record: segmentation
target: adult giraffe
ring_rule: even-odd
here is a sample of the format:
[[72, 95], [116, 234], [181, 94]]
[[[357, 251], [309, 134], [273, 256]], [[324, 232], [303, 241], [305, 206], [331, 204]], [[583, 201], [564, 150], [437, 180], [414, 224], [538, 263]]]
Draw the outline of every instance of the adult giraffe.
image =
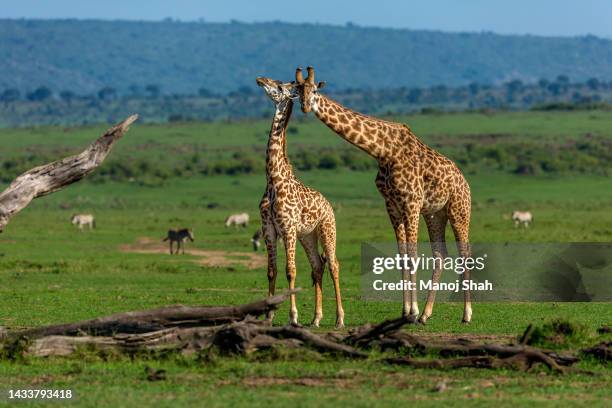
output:
[[[292, 83], [285, 83], [267, 78], [260, 77], [255, 80], [274, 103], [276, 108], [269, 136], [266, 159], [266, 173], [267, 183], [266, 190], [260, 204], [260, 212], [262, 220], [262, 228], [268, 255], [269, 296], [274, 295], [277, 272], [276, 259], [276, 249], [278, 236], [283, 239], [286, 253], [286, 273], [290, 289], [294, 289], [296, 274], [296, 241], [299, 240], [305, 251], [312, 268], [312, 278], [315, 289], [315, 311], [312, 325], [318, 327], [323, 315], [322, 306], [322, 280], [325, 261], [328, 263], [335, 290], [336, 306], [336, 328], [344, 327], [344, 313], [341, 300], [339, 276], [339, 264], [336, 258], [336, 228], [334, 212], [331, 205], [322, 194], [306, 186], [295, 177], [286, 153], [286, 131], [293, 107], [293, 98], [297, 97]], [[298, 315], [295, 292], [290, 297], [290, 311], [289, 322], [294, 325], [298, 325]], [[322, 243], [325, 259], [319, 255], [318, 242]], [[273, 313], [269, 313], [268, 319], [273, 319]]]
[[[318, 118], [342, 138], [369, 154], [378, 161], [379, 169], [375, 184], [383, 197], [396, 237], [400, 254], [407, 254], [412, 259], [416, 258], [419, 214], [423, 215], [427, 227], [434, 257], [446, 258], [445, 230], [448, 220], [452, 227], [460, 256], [470, 257], [469, 232], [471, 201], [469, 185], [455, 163], [421, 142], [407, 125], [382, 120], [355, 112], [319, 93], [325, 82], [315, 83], [313, 67], [307, 67], [308, 74], [305, 80], [299, 67], [296, 72], [296, 87], [304, 114], [313, 111]], [[416, 271], [409, 277], [414, 286], [411, 291], [403, 290], [403, 315], [409, 315], [415, 322], [419, 312], [417, 300], [416, 275]], [[430, 290], [424, 310], [418, 320], [424, 324], [431, 315], [435, 298], [435, 290]], [[467, 289], [464, 293], [464, 304], [463, 323], [471, 322], [471, 294]], [[435, 268], [431, 280], [436, 283], [440, 280], [441, 268]], [[402, 270], [402, 279], [408, 281], [410, 270]], [[463, 280], [469, 280], [470, 272], [463, 273]]]

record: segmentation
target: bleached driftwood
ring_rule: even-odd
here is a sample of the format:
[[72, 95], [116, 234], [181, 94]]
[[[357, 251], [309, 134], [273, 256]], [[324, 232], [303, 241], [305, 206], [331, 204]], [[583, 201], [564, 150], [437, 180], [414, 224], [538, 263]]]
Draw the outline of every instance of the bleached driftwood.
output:
[[0, 233], [3, 230], [13, 216], [24, 208], [34, 199], [54, 192], [81, 179], [100, 165], [107, 156], [115, 142], [122, 137], [132, 123], [137, 119], [139, 115], [132, 115], [117, 125], [109, 129], [86, 149], [81, 153], [44, 165], [36, 167], [17, 177], [0, 195]]

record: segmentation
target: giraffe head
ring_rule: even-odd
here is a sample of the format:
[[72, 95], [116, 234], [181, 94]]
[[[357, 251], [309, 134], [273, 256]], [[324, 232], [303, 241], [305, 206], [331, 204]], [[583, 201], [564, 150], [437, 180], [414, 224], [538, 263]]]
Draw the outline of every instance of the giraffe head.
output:
[[302, 69], [298, 67], [296, 71], [296, 89], [300, 99], [301, 107], [303, 112], [307, 113], [311, 111], [315, 105], [315, 101], [314, 100], [319, 89], [323, 88], [325, 86], [325, 82], [314, 83], [314, 68], [310, 66], [307, 69], [307, 76], [304, 80]]
[[256, 81], [259, 86], [263, 88], [266, 93], [275, 104], [277, 105], [281, 103], [290, 99], [296, 98], [298, 96], [293, 83], [283, 83], [280, 81], [264, 77], [257, 77]]

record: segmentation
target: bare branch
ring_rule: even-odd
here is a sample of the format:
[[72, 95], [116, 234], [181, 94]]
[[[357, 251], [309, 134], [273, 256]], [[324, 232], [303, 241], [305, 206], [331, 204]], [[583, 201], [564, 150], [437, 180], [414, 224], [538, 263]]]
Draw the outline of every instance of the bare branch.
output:
[[0, 193], [0, 233], [15, 214], [23, 209], [34, 199], [54, 192], [81, 179], [100, 165], [109, 153], [114, 143], [123, 136], [133, 122], [137, 120], [138, 115], [133, 115], [108, 130], [85, 150], [81, 153], [44, 165], [36, 167], [17, 177], [6, 190]]

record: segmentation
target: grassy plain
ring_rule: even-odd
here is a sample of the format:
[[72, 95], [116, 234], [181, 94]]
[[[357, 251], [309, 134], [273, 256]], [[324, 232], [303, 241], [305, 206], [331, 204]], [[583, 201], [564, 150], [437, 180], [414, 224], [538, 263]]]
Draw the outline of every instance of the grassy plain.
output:
[[[160, 241], [168, 227], [189, 226], [195, 229], [194, 249], [251, 252], [249, 238], [258, 225], [258, 203], [265, 186], [265, 177], [258, 171], [253, 174], [206, 176], [198, 174], [168, 177], [157, 187], [139, 183], [138, 177], [131, 181], [84, 181], [36, 202], [14, 218], [0, 238], [0, 326], [18, 328], [90, 318], [104, 314], [171, 304], [234, 304], [265, 297], [267, 285], [264, 268], [252, 269], [239, 265], [201, 266], [198, 256], [126, 253], [119, 250], [122, 245], [136, 244], [145, 237]], [[451, 372], [390, 367], [373, 360], [360, 362], [331, 358], [320, 360], [306, 354], [291, 362], [287, 356], [264, 356], [244, 358], [211, 358], [203, 362], [176, 358], [131, 361], [120, 357], [104, 359], [87, 354], [78, 359], [30, 359], [20, 362], [0, 361], [0, 390], [11, 387], [40, 388], [73, 388], [80, 406], [95, 406], [101, 402], [125, 407], [152, 401], [161, 406], [191, 405], [205, 402], [212, 407], [233, 404], [255, 406], [290, 404], [302, 406], [324, 403], [351, 403], [358, 406], [378, 406], [411, 401], [424, 406], [438, 404], [463, 405], [467, 399], [479, 405], [513, 405], [531, 402], [609, 405], [609, 369], [593, 362], [580, 363], [596, 375], [574, 374], [562, 377], [545, 372], [526, 374], [502, 371], [457, 370]], [[472, 241], [479, 242], [612, 242], [612, 178], [587, 174], [554, 174], [523, 176], [478, 167], [468, 168], [466, 173], [473, 195]], [[382, 201], [373, 185], [375, 171], [356, 171], [340, 168], [333, 170], [298, 171], [301, 180], [324, 193], [337, 209], [338, 249], [347, 323], [350, 327], [397, 316], [401, 306], [393, 302], [368, 302], [363, 299], [359, 278], [361, 242], [392, 242], [393, 236]], [[612, 139], [612, 112], [536, 113], [425, 115], [402, 117], [426, 143], [437, 144], [502, 134], [505, 143], [533, 140], [548, 144], [589, 134]], [[263, 154], [269, 120], [255, 122], [158, 125], [136, 125], [115, 148], [105, 166], [144, 158], [152, 162], [179, 161], [197, 152], [206, 160], [223, 159], [243, 149]], [[486, 333], [506, 336], [519, 334], [529, 323], [541, 324], [555, 317], [567, 318], [584, 326], [592, 336], [600, 325], [612, 323], [612, 308], [607, 303], [476, 303], [473, 324], [461, 325], [461, 304], [438, 303], [427, 326], [409, 327], [410, 331], [433, 333]], [[75, 152], [95, 138], [105, 126], [78, 129], [38, 128], [0, 131], [2, 161], [18, 156], [51, 157]], [[297, 133], [289, 136], [289, 149], [344, 148], [346, 144], [317, 122], [296, 118]], [[309, 266], [301, 248], [298, 252], [298, 285], [304, 288], [299, 297], [300, 322], [309, 323], [313, 307]], [[79, 234], [68, 221], [74, 212], [94, 212], [99, 228]], [[516, 230], [507, 216], [514, 209], [530, 209], [537, 219], [533, 229]], [[247, 230], [226, 229], [222, 223], [227, 213], [247, 210], [254, 221]], [[333, 301], [331, 280], [324, 278], [324, 329], [333, 328]], [[143, 372], [145, 365], [167, 369], [168, 380], [148, 383]], [[444, 394], [430, 392], [437, 381], [447, 381], [449, 388]], [[276, 324], [283, 324], [287, 317], [286, 305], [277, 314]], [[280, 258], [279, 288], [286, 287]], [[426, 241], [426, 232], [421, 224], [421, 240]]]

